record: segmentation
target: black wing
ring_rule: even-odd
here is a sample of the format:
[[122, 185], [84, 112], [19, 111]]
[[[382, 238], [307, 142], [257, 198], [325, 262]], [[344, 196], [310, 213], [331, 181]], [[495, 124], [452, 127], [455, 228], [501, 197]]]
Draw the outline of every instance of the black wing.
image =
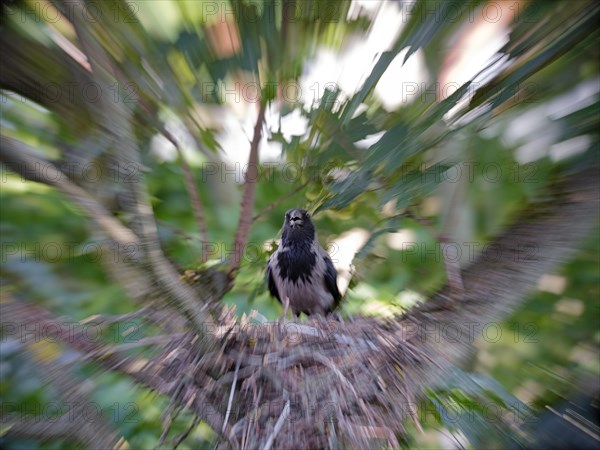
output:
[[325, 284], [326, 289], [331, 293], [334, 299], [334, 304], [332, 309], [335, 309], [338, 305], [341, 299], [341, 295], [338, 289], [337, 284], [337, 272], [329, 256], [324, 256], [325, 268], [324, 278]]
[[274, 280], [271, 266], [270, 261], [267, 264], [266, 272], [267, 284], [271, 295], [281, 302], [281, 301], [277, 287]]

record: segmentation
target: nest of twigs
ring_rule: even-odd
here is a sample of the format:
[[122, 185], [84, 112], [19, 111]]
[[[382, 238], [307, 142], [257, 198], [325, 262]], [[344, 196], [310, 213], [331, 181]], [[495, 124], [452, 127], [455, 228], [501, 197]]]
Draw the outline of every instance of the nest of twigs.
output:
[[208, 331], [220, 343], [207, 352], [197, 334], [189, 333], [170, 345], [169, 349], [147, 365], [166, 383], [173, 394], [172, 404], [193, 406], [210, 423], [221, 424], [222, 437], [221, 446], [239, 448], [283, 449], [312, 448], [346, 448], [397, 447], [405, 434], [404, 424], [407, 417], [416, 420], [414, 392], [432, 375], [424, 369], [431, 365], [429, 357], [410, 342], [419, 336], [408, 333], [402, 321], [386, 321], [364, 318], [353, 321], [343, 321], [336, 317], [314, 317], [302, 322], [278, 322], [260, 323], [252, 316], [235, 317], [234, 308], [223, 308], [217, 325]]

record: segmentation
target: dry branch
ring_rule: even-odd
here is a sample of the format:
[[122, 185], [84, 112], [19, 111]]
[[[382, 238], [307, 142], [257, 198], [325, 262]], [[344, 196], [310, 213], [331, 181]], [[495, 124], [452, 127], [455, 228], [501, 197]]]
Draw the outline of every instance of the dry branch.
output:
[[254, 130], [254, 135], [251, 143], [250, 152], [245, 178], [243, 194], [240, 211], [240, 218], [234, 242], [234, 253], [231, 259], [228, 272], [231, 276], [239, 269], [244, 249], [247, 242], [250, 227], [252, 223], [252, 214], [258, 171], [258, 149], [261, 139], [266, 106], [266, 102], [261, 102]]

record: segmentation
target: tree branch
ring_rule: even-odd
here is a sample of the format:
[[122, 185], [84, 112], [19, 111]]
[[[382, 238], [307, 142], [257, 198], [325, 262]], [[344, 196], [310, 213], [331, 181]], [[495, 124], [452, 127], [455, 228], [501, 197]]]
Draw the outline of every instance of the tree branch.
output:
[[[24, 321], [27, 311], [10, 298], [7, 294], [3, 294], [0, 302], [1, 322], [4, 339], [11, 336], [23, 346], [27, 355], [45, 382], [55, 388], [68, 410], [55, 421], [43, 416], [45, 409], [39, 408], [43, 413], [31, 419], [21, 413], [10, 413], [5, 418], [2, 410], [2, 422], [10, 424], [7, 433], [18, 436], [31, 436], [45, 440], [65, 438], [83, 443], [86, 448], [97, 448], [102, 449], [115, 448], [123, 440], [100, 415], [90, 417], [86, 412], [91, 406], [98, 407], [89, 398], [84, 383], [71, 373], [61, 359], [54, 340], [44, 337], [36, 326], [37, 332], [24, 332], [19, 327]], [[29, 324], [42, 325], [38, 321], [32, 320]], [[53, 329], [57, 329], [56, 323], [51, 323]], [[64, 412], [61, 406], [59, 411]]]
[[[136, 216], [136, 232], [140, 237], [140, 242], [144, 250], [147, 264], [161, 287], [176, 304], [190, 321], [199, 335], [203, 336], [205, 327], [214, 322], [204, 307], [208, 304], [210, 292], [202, 299], [188, 286], [182, 283], [177, 272], [173, 266], [165, 257], [162, 251], [148, 191], [142, 177], [136, 182], [127, 184], [129, 196], [129, 210]], [[132, 113], [123, 102], [111, 102], [102, 96], [99, 101], [102, 114], [98, 114], [98, 119], [108, 132], [105, 137], [116, 141], [120, 149], [119, 156], [123, 161], [138, 168], [142, 167], [132, 125]], [[111, 59], [94, 35], [94, 28], [101, 25], [86, 23], [83, 19], [84, 4], [77, 2], [73, 6], [73, 13], [67, 15], [72, 21], [79, 42], [91, 65], [95, 81], [104, 89], [108, 90], [115, 77], [111, 72]]]
[[[166, 352], [149, 361], [119, 354], [116, 347], [101, 343], [96, 339], [90, 339], [87, 335], [84, 327], [80, 327], [65, 319], [58, 319], [41, 307], [19, 301], [4, 293], [0, 302], [0, 329], [5, 340], [11, 338], [20, 341], [26, 337], [34, 338], [39, 342], [53, 344], [57, 339], [84, 354], [85, 358], [95, 361], [108, 371], [118, 371], [131, 377], [135, 382], [160, 394], [171, 396], [173, 387], [179, 384], [178, 376], [188, 376], [180, 372], [170, 373], [169, 377], [161, 371], [161, 365], [171, 357], [168, 344], [160, 348]], [[228, 426], [221, 432], [224, 417], [202, 391], [193, 392], [189, 389], [183, 396], [174, 399], [179, 403], [191, 408], [198, 417], [205, 421], [218, 433], [222, 433], [224, 438], [231, 439], [231, 428]], [[77, 380], [56, 375], [49, 379], [58, 380], [65, 387], [60, 391], [66, 393], [79, 384]], [[43, 336], [22, 332], [30, 329], [39, 330], [51, 329], [53, 333], [50, 342]], [[48, 435], [46, 439], [62, 437], [64, 432], [73, 433], [73, 428], [61, 430], [60, 436]], [[13, 428], [16, 435], [27, 431], [22, 427]], [[171, 341], [181, 341], [181, 335], [173, 335]], [[81, 436], [71, 434], [70, 438], [81, 440]], [[99, 444], [95, 443], [86, 447], [93, 448]], [[40, 373], [49, 373], [49, 370], [40, 370]], [[101, 448], [114, 448], [107, 445]], [[9, 420], [13, 426], [15, 421]], [[32, 436], [45, 437], [38, 434]], [[72, 402], [73, 398], [66, 398]], [[80, 401], [80, 405], [86, 405]]]
[[240, 266], [244, 248], [247, 242], [250, 227], [252, 223], [252, 214], [258, 171], [258, 149], [261, 139], [264, 119], [266, 107], [266, 103], [261, 102], [254, 130], [253, 139], [251, 143], [248, 167], [245, 177], [244, 189], [240, 211], [240, 218], [234, 242], [234, 253], [231, 260], [228, 271], [232, 279]]
[[3, 416], [1, 422], [5, 432], [11, 436], [18, 437], [32, 438], [44, 441], [55, 440], [59, 439], [72, 440], [76, 435], [78, 428], [73, 426], [64, 416], [56, 420], [49, 421], [36, 418], [26, 418], [20, 413], [10, 413]]
[[[73, 203], [81, 207], [96, 224], [123, 248], [130, 246], [137, 250], [142, 249], [142, 241], [129, 229], [112, 217], [109, 212], [84, 190], [70, 181], [62, 172], [51, 163], [35, 156], [35, 151], [24, 143], [0, 134], [0, 160], [25, 179], [42, 183], [55, 187], [69, 197]], [[195, 326], [200, 335], [212, 323], [212, 319], [205, 310], [201, 308], [202, 304], [190, 287], [180, 282], [179, 276], [170, 263], [166, 260], [159, 247], [157, 234], [151, 232], [151, 236], [144, 240], [146, 249], [145, 255], [138, 254], [130, 255], [139, 261], [145, 256], [159, 281]]]
[[493, 241], [471, 266], [463, 272], [464, 292], [459, 299], [449, 284], [425, 303], [406, 313], [400, 320], [406, 325], [411, 321], [419, 323], [422, 330], [429, 326], [454, 326], [461, 331], [459, 340], [447, 340], [441, 343], [415, 336], [421, 349], [430, 353], [439, 359], [459, 362], [472, 350], [473, 330], [468, 328], [476, 325], [481, 326], [500, 320], [514, 310], [517, 306], [536, 285], [541, 276], [552, 271], [571, 258], [578, 249], [578, 241], [585, 236], [598, 221], [600, 201], [598, 189], [599, 168], [591, 168], [563, 179], [552, 201], [538, 207], [538, 213], [529, 213], [505, 231], [502, 236]]
[[100, 204], [83, 189], [71, 182], [66, 175], [50, 162], [35, 156], [35, 150], [22, 142], [4, 135], [0, 133], [0, 161], [13, 171], [25, 179], [45, 184], [56, 188], [68, 196], [72, 202], [82, 208], [91, 219], [112, 239], [123, 246], [133, 245], [138, 249], [139, 240], [134, 233], [118, 221]]

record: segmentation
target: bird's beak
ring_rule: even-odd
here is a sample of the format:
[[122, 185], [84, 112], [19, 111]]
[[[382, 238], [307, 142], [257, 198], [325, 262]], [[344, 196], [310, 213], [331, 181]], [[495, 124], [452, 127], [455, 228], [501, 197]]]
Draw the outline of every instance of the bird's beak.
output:
[[303, 220], [299, 217], [291, 217], [289, 223], [292, 228], [301, 227], [303, 226]]

